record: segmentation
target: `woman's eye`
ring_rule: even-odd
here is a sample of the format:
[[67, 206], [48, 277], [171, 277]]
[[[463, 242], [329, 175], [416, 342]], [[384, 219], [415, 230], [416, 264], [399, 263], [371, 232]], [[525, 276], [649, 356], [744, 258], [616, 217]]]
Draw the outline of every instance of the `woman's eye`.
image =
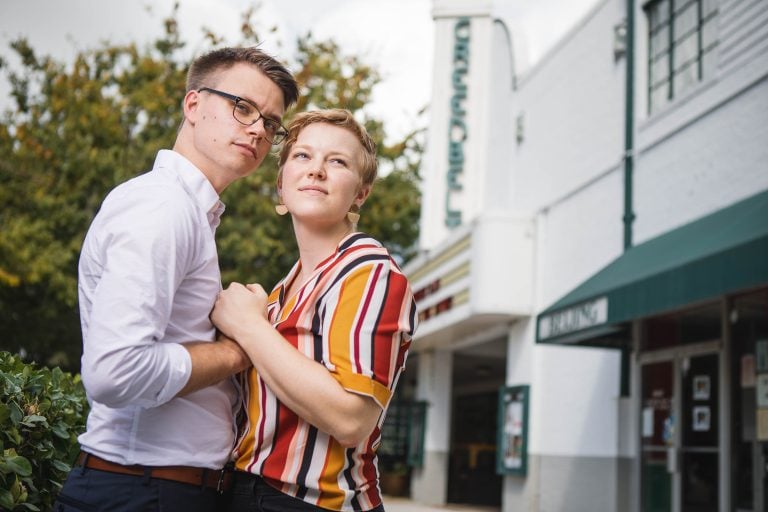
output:
[[338, 165], [345, 166], [346, 166], [346, 161], [342, 159], [338, 158], [333, 158], [335, 159], [331, 159], [331, 162]]

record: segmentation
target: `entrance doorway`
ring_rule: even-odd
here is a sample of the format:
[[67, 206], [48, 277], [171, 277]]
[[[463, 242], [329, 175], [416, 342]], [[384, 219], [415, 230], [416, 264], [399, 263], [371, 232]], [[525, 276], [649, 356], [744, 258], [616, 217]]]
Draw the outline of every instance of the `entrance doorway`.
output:
[[717, 512], [719, 508], [719, 475], [720, 455], [719, 436], [720, 342], [711, 342], [641, 355], [641, 511], [646, 512]]
[[731, 425], [732, 432], [731, 453], [732, 510], [736, 512], [768, 512], [768, 420], [768, 403], [766, 391], [768, 380], [768, 290], [763, 290], [738, 297], [733, 300], [729, 315], [731, 326]]
[[447, 499], [449, 503], [493, 506], [498, 508], [501, 504], [503, 478], [496, 473], [496, 450], [499, 388], [505, 383], [506, 365], [506, 340], [499, 340], [455, 352], [453, 359], [453, 399]]

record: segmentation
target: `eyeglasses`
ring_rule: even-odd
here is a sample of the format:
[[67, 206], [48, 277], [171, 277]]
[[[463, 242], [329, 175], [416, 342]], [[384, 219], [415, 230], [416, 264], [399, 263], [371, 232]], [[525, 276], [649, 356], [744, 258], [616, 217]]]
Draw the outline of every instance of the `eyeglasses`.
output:
[[197, 92], [202, 92], [207, 91], [227, 99], [234, 103], [233, 110], [233, 117], [239, 122], [244, 125], [249, 126], [253, 125], [261, 119], [266, 133], [266, 140], [274, 145], [280, 144], [285, 138], [287, 134], [287, 129], [277, 120], [264, 116], [255, 104], [241, 97], [207, 87], [199, 88]]

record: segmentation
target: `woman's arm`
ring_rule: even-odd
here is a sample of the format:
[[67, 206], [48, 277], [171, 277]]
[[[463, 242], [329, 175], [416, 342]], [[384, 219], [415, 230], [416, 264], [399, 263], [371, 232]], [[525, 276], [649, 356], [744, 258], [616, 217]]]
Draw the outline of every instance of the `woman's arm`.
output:
[[324, 366], [310, 359], [298, 351], [269, 323], [264, 313], [267, 299], [267, 295], [260, 285], [243, 285], [234, 283], [220, 294], [211, 317], [214, 324], [225, 334], [238, 342], [250, 358], [256, 370], [280, 401], [306, 421], [332, 436], [344, 447], [355, 447], [367, 438], [376, 426], [382, 410], [373, 398], [348, 391], [338, 382]]

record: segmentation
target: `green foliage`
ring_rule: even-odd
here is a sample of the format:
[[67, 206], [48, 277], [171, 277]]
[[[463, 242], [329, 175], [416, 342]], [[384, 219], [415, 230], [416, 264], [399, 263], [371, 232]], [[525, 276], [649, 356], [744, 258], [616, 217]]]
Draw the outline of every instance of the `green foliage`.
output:
[[63, 372], [57, 367], [52, 370], [23, 363], [19, 357], [6, 352], [0, 352], [0, 510], [49, 510], [57, 492], [78, 452], [77, 435], [84, 431], [87, 406], [85, 395], [80, 378]]
[[[163, 23], [165, 34], [147, 46], [102, 44], [94, 49], [80, 51], [70, 65], [37, 54], [23, 38], [10, 45], [22, 68], [14, 70], [2, 56], [0, 65], [11, 85], [14, 108], [0, 117], [0, 241], [0, 332], [4, 332], [0, 348], [28, 353], [33, 359], [77, 370], [81, 347], [77, 306], [77, 262], [81, 244], [91, 220], [107, 192], [121, 182], [150, 169], [158, 149], [172, 147], [182, 115], [180, 107], [189, 60], [179, 37], [175, 10]], [[285, 118], [287, 123], [294, 112], [311, 108], [342, 107], [352, 110], [377, 141], [380, 167], [387, 171], [362, 210], [361, 229], [380, 239], [402, 261], [410, 256], [417, 238], [419, 201], [417, 169], [421, 152], [419, 129], [392, 144], [386, 142], [383, 123], [366, 115], [364, 108], [380, 78], [376, 71], [355, 56], [346, 56], [333, 41], [316, 41], [309, 34], [299, 39], [292, 68], [301, 86], [301, 101]], [[274, 214], [276, 161], [270, 157], [254, 175], [231, 185], [221, 197], [228, 207], [216, 234], [223, 281], [259, 282], [270, 289], [298, 257], [289, 219]], [[221, 44], [253, 45], [260, 39], [251, 22], [252, 10], [243, 14], [242, 40], [231, 43], [207, 30], [201, 53]]]

